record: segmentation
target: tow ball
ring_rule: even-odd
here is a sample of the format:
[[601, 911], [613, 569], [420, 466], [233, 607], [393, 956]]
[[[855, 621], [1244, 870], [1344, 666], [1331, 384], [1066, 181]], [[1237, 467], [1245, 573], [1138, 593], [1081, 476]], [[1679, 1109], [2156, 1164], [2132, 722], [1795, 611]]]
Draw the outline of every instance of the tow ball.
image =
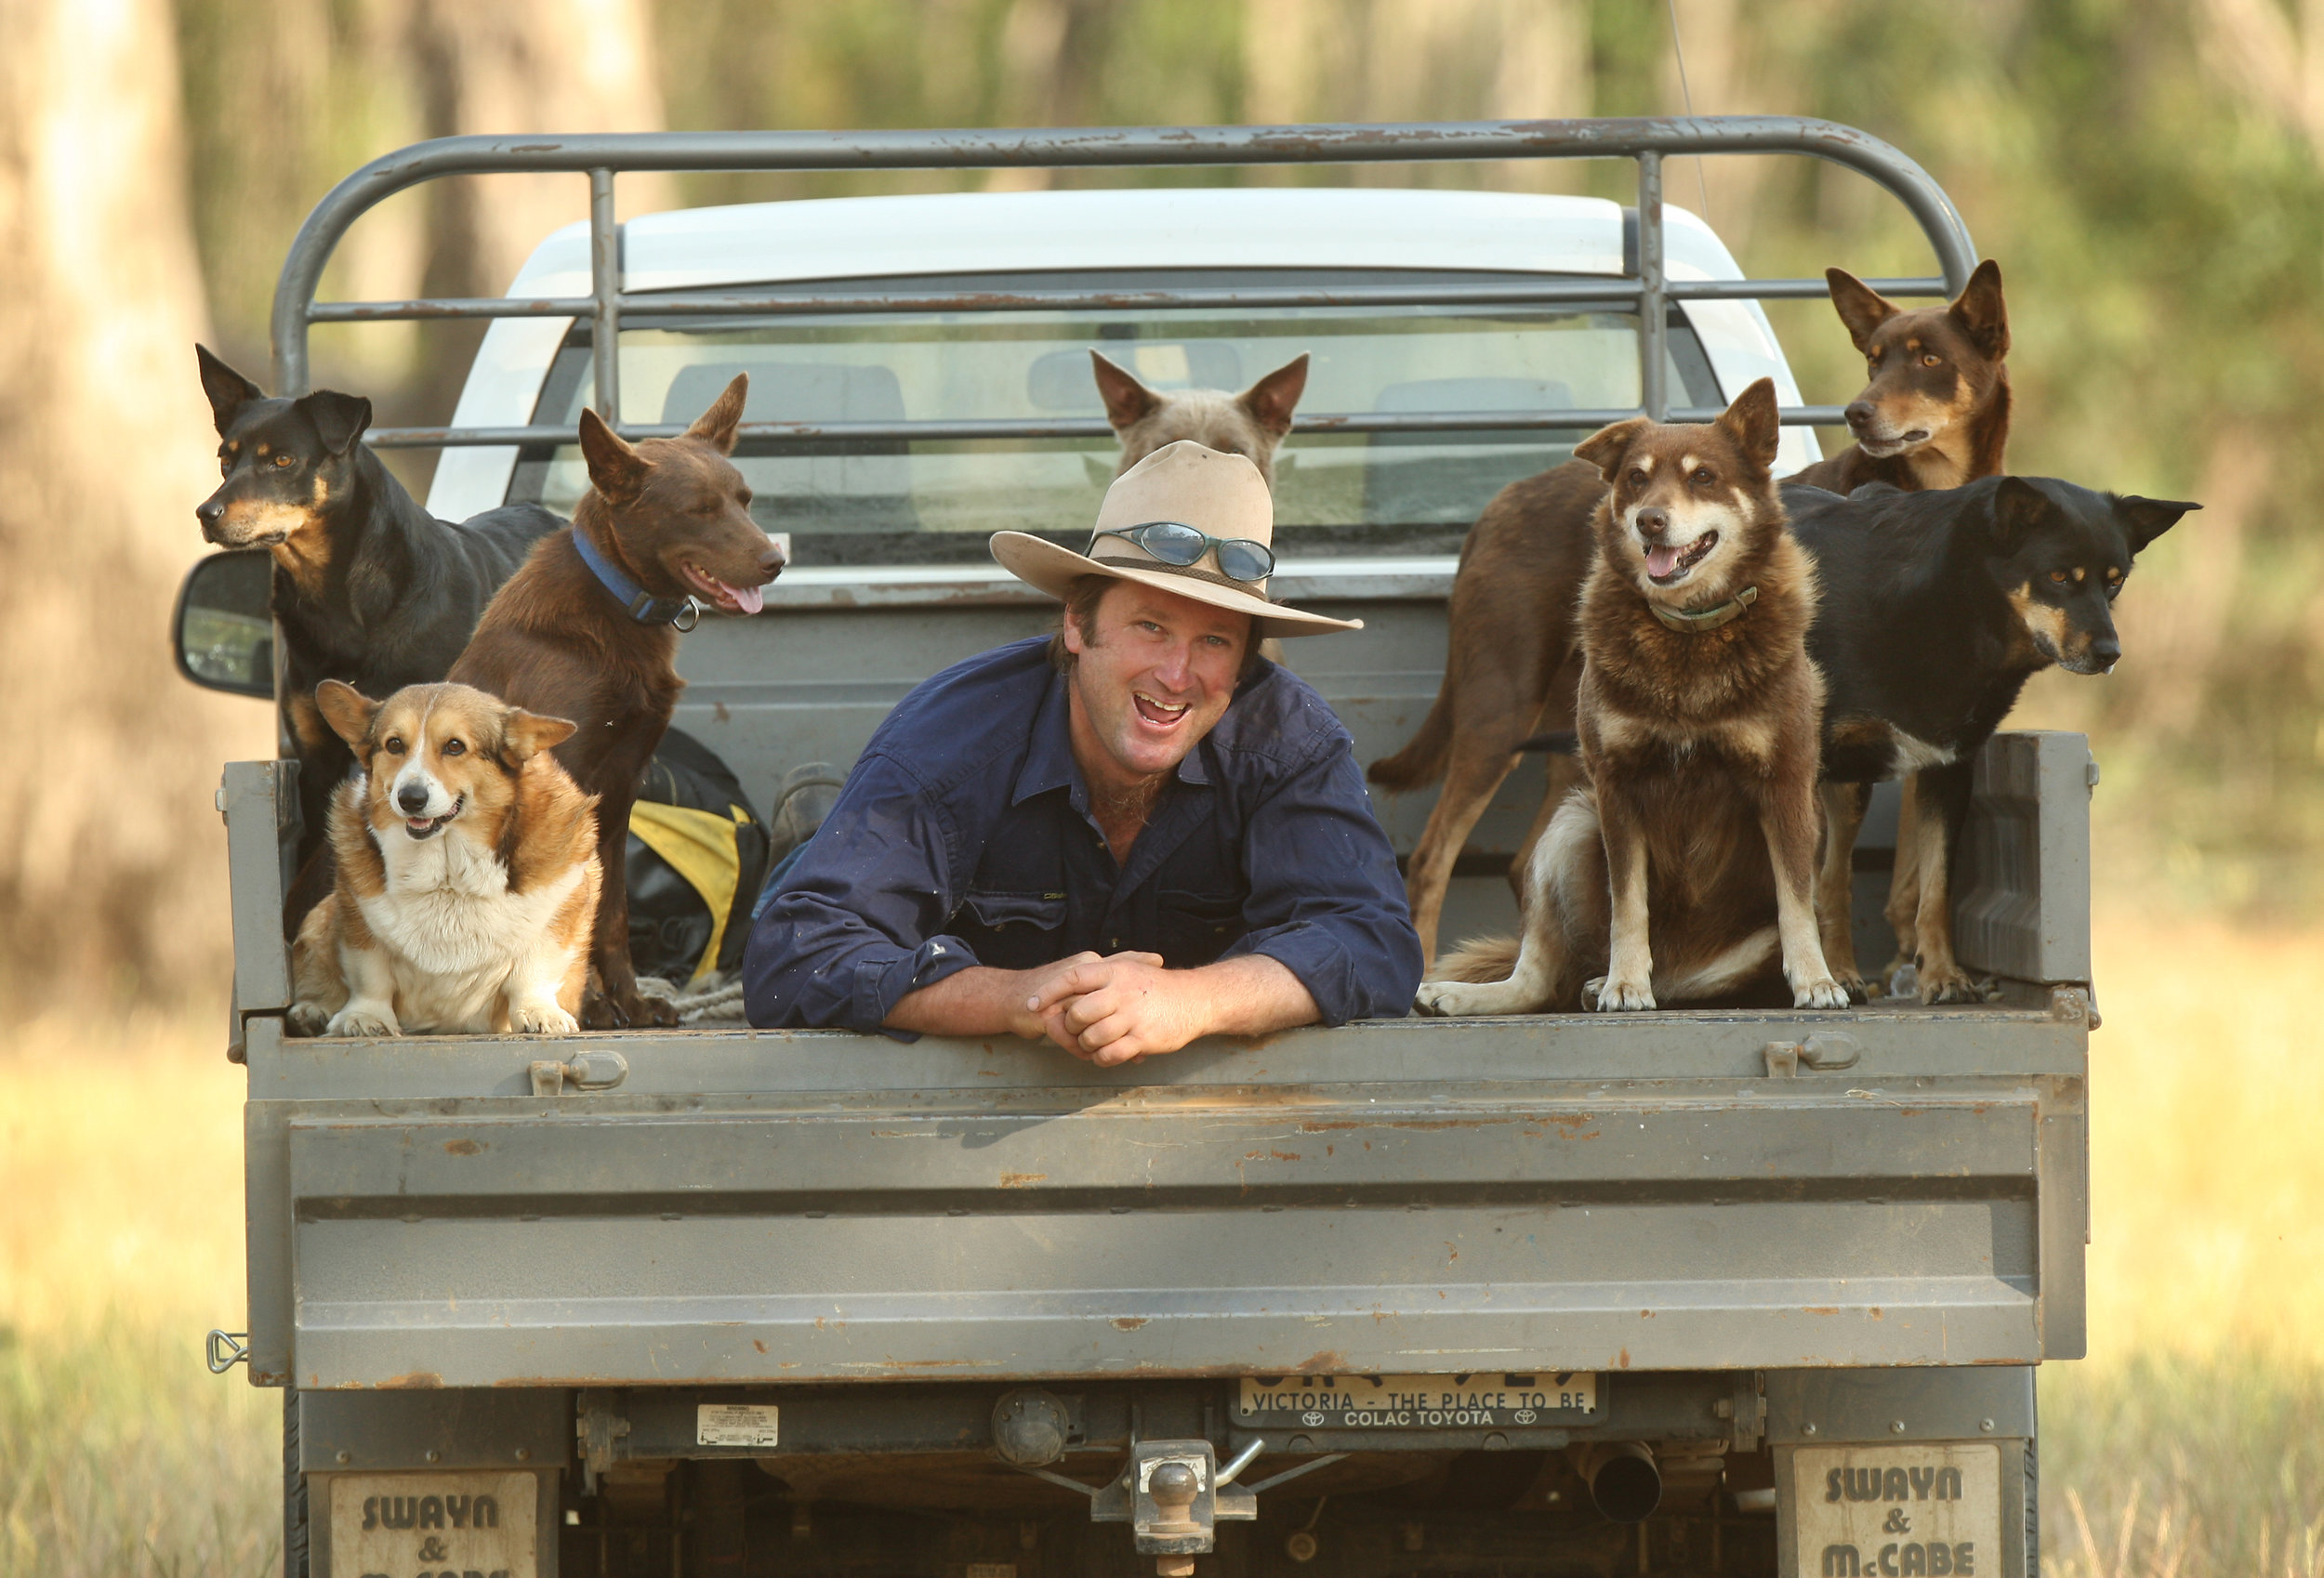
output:
[[1257, 1518], [1256, 1492], [1232, 1481], [1260, 1453], [1261, 1443], [1254, 1441], [1223, 1467], [1218, 1466], [1212, 1443], [1200, 1439], [1148, 1440], [1134, 1443], [1123, 1470], [1105, 1485], [1096, 1487], [1042, 1468], [1020, 1466], [1024, 1471], [1089, 1496], [1092, 1522], [1129, 1522], [1137, 1552], [1155, 1557], [1157, 1578], [1193, 1578], [1195, 1556], [1213, 1551], [1215, 1521]]

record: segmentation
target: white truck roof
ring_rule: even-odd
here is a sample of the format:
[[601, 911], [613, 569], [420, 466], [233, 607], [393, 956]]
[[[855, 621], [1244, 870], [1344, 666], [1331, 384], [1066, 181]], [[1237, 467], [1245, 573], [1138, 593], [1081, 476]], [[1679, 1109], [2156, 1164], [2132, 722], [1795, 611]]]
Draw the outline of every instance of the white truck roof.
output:
[[[640, 291], [936, 274], [1166, 269], [1310, 268], [1620, 275], [1623, 211], [1612, 201], [1567, 196], [1430, 190], [1244, 187], [955, 193], [797, 201], [699, 208], [642, 216], [624, 225], [625, 288]], [[483, 339], [453, 419], [457, 426], [517, 426], [530, 422], [547, 372], [572, 322], [566, 319], [497, 320]], [[1723, 390], [1731, 396], [1759, 376], [1774, 376], [1783, 404], [1802, 398], [1758, 303], [1682, 303]], [[431, 513], [457, 520], [503, 502], [517, 454], [513, 447], [445, 451], [428, 499]], [[590, 286], [588, 226], [578, 223], [551, 233], [533, 254], [507, 292], [510, 296], [586, 296]], [[1723, 243], [1693, 213], [1666, 209], [1668, 275], [1674, 280], [1742, 278]], [[1818, 458], [1814, 438], [1805, 428], [1786, 428], [1777, 466], [1792, 471]]]

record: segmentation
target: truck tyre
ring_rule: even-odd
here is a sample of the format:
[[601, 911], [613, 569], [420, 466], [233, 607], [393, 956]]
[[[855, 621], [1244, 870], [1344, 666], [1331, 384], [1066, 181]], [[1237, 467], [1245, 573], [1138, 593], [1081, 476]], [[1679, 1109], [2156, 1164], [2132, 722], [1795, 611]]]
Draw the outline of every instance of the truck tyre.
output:
[[283, 1530], [284, 1578], [309, 1578], [309, 1495], [300, 1465], [299, 1395], [296, 1389], [285, 1387], [284, 1394], [284, 1526]]

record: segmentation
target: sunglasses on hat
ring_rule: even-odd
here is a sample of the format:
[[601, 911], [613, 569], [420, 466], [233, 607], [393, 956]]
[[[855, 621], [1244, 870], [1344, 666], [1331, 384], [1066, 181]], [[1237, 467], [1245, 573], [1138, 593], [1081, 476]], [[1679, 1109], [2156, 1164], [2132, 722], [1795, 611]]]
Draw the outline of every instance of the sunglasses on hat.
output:
[[1191, 568], [1198, 564], [1208, 551], [1216, 548], [1220, 572], [1230, 580], [1253, 583], [1270, 577], [1276, 562], [1269, 546], [1250, 539], [1220, 540], [1189, 524], [1172, 521], [1155, 521], [1123, 529], [1093, 533], [1091, 548], [1100, 537], [1114, 536], [1135, 544], [1161, 563], [1178, 568]]

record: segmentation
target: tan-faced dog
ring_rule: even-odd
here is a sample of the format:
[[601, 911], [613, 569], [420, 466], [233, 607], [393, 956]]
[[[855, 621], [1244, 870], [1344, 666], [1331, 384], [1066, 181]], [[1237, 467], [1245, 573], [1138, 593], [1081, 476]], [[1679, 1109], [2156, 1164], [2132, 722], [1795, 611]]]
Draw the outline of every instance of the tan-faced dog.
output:
[[582, 793], [548, 750], [574, 732], [571, 721], [528, 713], [465, 685], [415, 685], [376, 703], [339, 680], [319, 685], [315, 704], [361, 766], [332, 796], [328, 825], [337, 885], [305, 917], [293, 947], [294, 1002], [286, 1016], [294, 1034], [378, 1037], [418, 1032], [573, 1033], [576, 1029], [601, 877], [593, 799]]
[[728, 613], [756, 613], [786, 559], [749, 514], [750, 490], [731, 460], [748, 386], [740, 375], [680, 437], [626, 442], [588, 409], [581, 414], [578, 438], [593, 485], [576, 506], [571, 529], [546, 536], [490, 603], [449, 677], [543, 714], [572, 718], [578, 729], [556, 752], [576, 782], [599, 800], [599, 857], [605, 873], [591, 950], [596, 986], [584, 1004], [589, 1029], [677, 1022], [674, 1007], [639, 993], [629, 951], [625, 859], [630, 815], [643, 769], [663, 737], [683, 683], [675, 667], [678, 629], [691, 598]]
[[1309, 356], [1305, 353], [1262, 377], [1239, 394], [1207, 388], [1155, 391], [1092, 348], [1093, 372], [1108, 418], [1121, 444], [1116, 477], [1168, 443], [1190, 439], [1213, 450], [1248, 457], [1273, 489], [1274, 454], [1290, 429], [1293, 414], [1308, 377]]
[[1455, 979], [1423, 984], [1416, 1002], [1423, 1013], [1469, 1014], [1573, 1009], [1636, 1010], [1737, 993], [1761, 983], [1778, 962], [1797, 1007], [1845, 1007], [1849, 998], [1826, 967], [1812, 901], [1818, 819], [1816, 791], [1823, 684], [1804, 647], [1816, 599], [1814, 564], [1790, 538], [1770, 471], [1779, 436], [1774, 384], [1760, 379], [1710, 426], [1664, 426], [1636, 417], [1601, 430], [1575, 450], [1611, 487], [1592, 519], [1598, 554], [1582, 593], [1578, 734], [1591, 787], [1577, 791], [1555, 813], [1529, 864], [1525, 937], [1471, 944], [1438, 967]]
[[[1464, 541], [1448, 611], [1451, 640], [1438, 696], [1411, 742], [1369, 766], [1368, 779], [1395, 794], [1444, 782], [1407, 868], [1407, 896], [1424, 950], [1433, 954], [1444, 896], [1469, 834], [1518, 759], [1516, 747], [1538, 730], [1565, 730], [1570, 723], [1578, 668], [1574, 654], [1574, 605], [1593, 557], [1591, 520], [1605, 489], [1596, 468], [1577, 461], [1510, 485], [1489, 502]], [[1998, 265], [1981, 263], [1959, 298], [1947, 307], [1903, 311], [1841, 270], [1827, 270], [1835, 308], [1872, 369], [1872, 380], [1846, 410], [1860, 444], [1802, 472], [1795, 480], [1842, 492], [1874, 480], [1912, 491], [1999, 473], [2008, 428], [2007, 322]], [[1512, 866], [1511, 882], [1522, 891], [1529, 856], [1574, 778], [1567, 758], [1551, 757], [1548, 792]]]
[[2012, 394], [2004, 361], [2011, 342], [1999, 264], [1989, 259], [1981, 262], [1958, 297], [1946, 306], [1908, 310], [1892, 303], [1844, 270], [1827, 270], [1830, 299], [1868, 366], [1868, 385], [1843, 411], [1855, 443], [1788, 480], [1844, 494], [1868, 482], [1882, 481], [1908, 492], [1948, 489], [2004, 471]]

